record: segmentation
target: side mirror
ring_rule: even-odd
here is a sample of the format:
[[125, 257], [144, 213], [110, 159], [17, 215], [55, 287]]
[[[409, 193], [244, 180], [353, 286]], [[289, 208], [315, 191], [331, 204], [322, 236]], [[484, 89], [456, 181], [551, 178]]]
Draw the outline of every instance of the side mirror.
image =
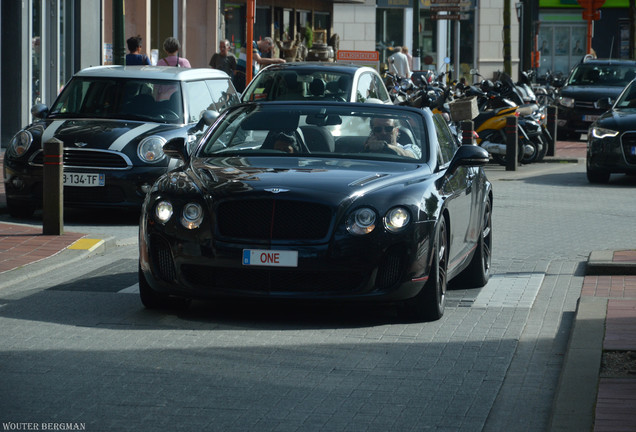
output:
[[170, 158], [182, 160], [183, 162], [187, 162], [188, 159], [186, 147], [186, 141], [184, 137], [177, 137], [171, 139], [163, 146], [163, 150], [166, 156], [170, 157]]
[[48, 114], [49, 110], [48, 106], [44, 104], [35, 104], [31, 109], [31, 115], [35, 118], [41, 119], [45, 118]]
[[449, 174], [455, 171], [459, 166], [484, 166], [489, 163], [490, 158], [488, 152], [480, 146], [472, 145], [461, 145], [458, 149], [450, 163], [447, 172]]
[[203, 121], [206, 126], [209, 126], [213, 124], [219, 116], [219, 112], [211, 110], [207, 110], [203, 112], [202, 117]]
[[604, 98], [597, 100], [594, 104], [595, 108], [599, 109], [606, 110], [610, 109], [613, 104], [613, 103], [612, 99], [608, 97], [609, 98]]

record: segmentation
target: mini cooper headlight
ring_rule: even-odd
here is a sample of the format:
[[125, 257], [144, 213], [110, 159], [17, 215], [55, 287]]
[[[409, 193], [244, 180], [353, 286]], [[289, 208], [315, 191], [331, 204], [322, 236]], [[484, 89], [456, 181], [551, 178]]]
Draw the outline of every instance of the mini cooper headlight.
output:
[[398, 232], [403, 229], [409, 224], [410, 220], [410, 215], [407, 209], [402, 207], [397, 207], [389, 210], [384, 218], [384, 225], [389, 231], [394, 233]]
[[188, 229], [195, 229], [199, 227], [203, 219], [203, 209], [199, 204], [195, 203], [189, 203], [184, 206], [181, 217], [181, 222], [184, 227]]
[[29, 148], [33, 141], [32, 135], [29, 131], [23, 130], [13, 136], [10, 142], [7, 150], [11, 155], [15, 157], [19, 157], [25, 154]]
[[164, 159], [165, 155], [163, 151], [163, 146], [166, 142], [166, 139], [160, 136], [150, 136], [141, 140], [138, 146], [137, 152], [139, 158], [143, 161], [147, 163], [156, 163]]
[[172, 204], [168, 201], [161, 201], [155, 205], [155, 215], [157, 220], [161, 223], [165, 223], [171, 219], [173, 212], [173, 208]]
[[574, 107], [574, 102], [575, 102], [573, 98], [566, 97], [563, 97], [559, 98], [559, 103], [563, 106], [570, 108]]
[[376, 218], [376, 214], [372, 209], [368, 208], [360, 208], [355, 211], [348, 217], [347, 222], [347, 229], [350, 233], [358, 235], [363, 235], [372, 232], [375, 227]]
[[593, 137], [598, 139], [611, 138], [616, 136], [620, 133], [619, 132], [614, 130], [597, 127], [593, 127], [590, 129], [592, 129], [591, 133]]

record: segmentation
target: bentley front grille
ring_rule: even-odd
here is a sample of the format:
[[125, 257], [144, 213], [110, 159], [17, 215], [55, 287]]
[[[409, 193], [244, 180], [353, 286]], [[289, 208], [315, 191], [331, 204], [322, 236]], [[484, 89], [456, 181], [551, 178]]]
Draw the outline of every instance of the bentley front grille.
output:
[[268, 240], [318, 240], [327, 238], [332, 216], [330, 208], [320, 204], [304, 202], [272, 199], [254, 199], [250, 200], [233, 201], [229, 200], [219, 204], [217, 211], [217, 220], [219, 233], [222, 237], [237, 239]]
[[[93, 168], [119, 170], [128, 169], [132, 167], [132, 163], [128, 157], [122, 153], [106, 150], [86, 149], [64, 148], [63, 153], [63, 163], [64, 167], [73, 168]], [[30, 165], [43, 166], [43, 151], [40, 150], [33, 155], [30, 161]]]

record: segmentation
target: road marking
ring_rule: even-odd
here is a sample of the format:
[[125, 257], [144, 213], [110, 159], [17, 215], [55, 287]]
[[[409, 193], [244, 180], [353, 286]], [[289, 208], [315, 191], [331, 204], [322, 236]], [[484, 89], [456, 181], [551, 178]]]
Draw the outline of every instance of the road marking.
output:
[[544, 273], [517, 273], [515, 274], [493, 275], [486, 286], [482, 288], [474, 302], [472, 307], [510, 307], [531, 308], [543, 281], [544, 277]]
[[74, 242], [68, 249], [83, 250], [93, 251], [98, 247], [105, 243], [100, 239], [93, 239], [83, 238]]
[[129, 294], [139, 294], [139, 284], [137, 283], [135, 284], [130, 286], [126, 288], [119, 291], [118, 292], [118, 293]]

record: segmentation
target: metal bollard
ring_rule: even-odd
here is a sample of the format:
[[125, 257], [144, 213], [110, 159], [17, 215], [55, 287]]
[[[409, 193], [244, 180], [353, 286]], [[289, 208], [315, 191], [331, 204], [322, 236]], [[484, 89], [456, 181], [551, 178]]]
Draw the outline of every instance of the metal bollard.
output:
[[506, 171], [516, 171], [518, 164], [517, 165], [518, 151], [518, 133], [517, 129], [518, 121], [516, 116], [508, 116], [506, 119], [506, 126], [505, 130], [507, 147], [506, 145]]
[[551, 142], [548, 143], [548, 149], [546, 155], [549, 156], [555, 156], [555, 149], [557, 138], [557, 127], [558, 111], [558, 107], [554, 106], [548, 106], [547, 111], [547, 127], [548, 131], [552, 138]]
[[54, 138], [43, 144], [44, 156], [43, 181], [43, 235], [63, 235], [63, 142], [58, 139]]
[[472, 120], [466, 121], [461, 121], [460, 126], [462, 131], [461, 144], [464, 145], [470, 145], [474, 144], [473, 135], [474, 128], [474, 124]]

